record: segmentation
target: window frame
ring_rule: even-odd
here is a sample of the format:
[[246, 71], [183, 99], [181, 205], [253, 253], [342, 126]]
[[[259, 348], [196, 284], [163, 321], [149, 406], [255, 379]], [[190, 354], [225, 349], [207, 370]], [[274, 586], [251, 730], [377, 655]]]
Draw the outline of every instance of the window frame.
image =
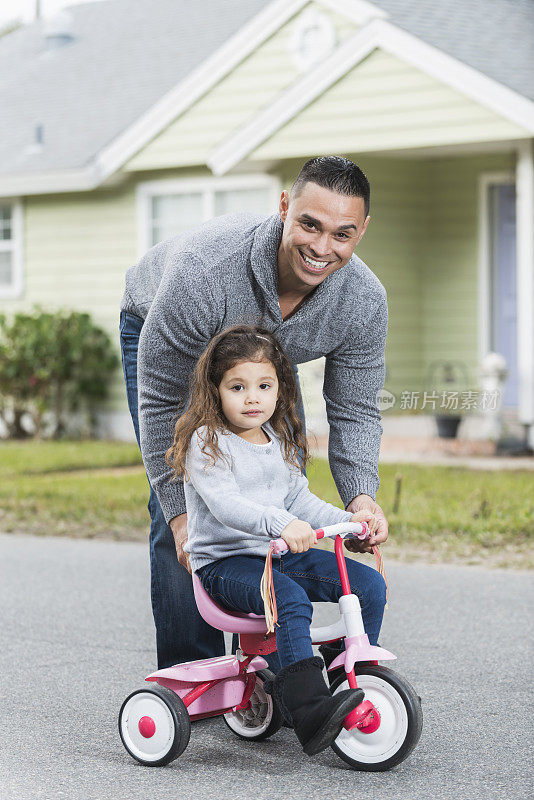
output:
[[138, 184], [136, 189], [138, 248], [138, 258], [144, 255], [153, 245], [151, 241], [151, 204], [153, 197], [168, 194], [185, 194], [193, 192], [202, 194], [203, 215], [198, 225], [214, 217], [215, 193], [219, 191], [229, 191], [237, 189], [268, 189], [272, 204], [274, 213], [278, 206], [281, 192], [281, 183], [278, 177], [262, 173], [221, 177], [207, 176], [149, 181]]
[[12, 210], [11, 227], [11, 231], [12, 235], [10, 240], [0, 240], [0, 252], [12, 252], [12, 279], [11, 284], [7, 285], [0, 284], [0, 300], [7, 300], [20, 298], [23, 292], [23, 213], [22, 202], [20, 198], [0, 198], [0, 205], [10, 206]]

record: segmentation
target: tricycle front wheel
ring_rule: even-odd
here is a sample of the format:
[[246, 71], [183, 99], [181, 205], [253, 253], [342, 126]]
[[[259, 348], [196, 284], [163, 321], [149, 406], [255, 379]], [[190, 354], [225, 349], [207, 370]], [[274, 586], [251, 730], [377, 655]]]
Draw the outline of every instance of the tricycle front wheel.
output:
[[[355, 770], [368, 771], [384, 771], [390, 769], [405, 760], [415, 747], [421, 735], [423, 718], [420, 698], [408, 681], [387, 667], [377, 666], [361, 666], [355, 665], [355, 673], [358, 687], [365, 691], [365, 701], [371, 701], [380, 714], [380, 723], [376, 730], [374, 724], [368, 727], [372, 732], [366, 733], [365, 728], [348, 730], [343, 729], [332, 745], [333, 750], [348, 764]], [[346, 676], [342, 675], [334, 683], [332, 687], [333, 694], [349, 688]]]

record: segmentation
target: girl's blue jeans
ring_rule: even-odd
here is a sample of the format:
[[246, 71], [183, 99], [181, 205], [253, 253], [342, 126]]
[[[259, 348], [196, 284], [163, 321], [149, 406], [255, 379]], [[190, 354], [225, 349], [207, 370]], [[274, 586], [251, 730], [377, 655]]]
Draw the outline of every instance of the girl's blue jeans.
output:
[[[277, 652], [282, 667], [313, 656], [310, 632], [312, 616], [312, 602], [337, 602], [342, 593], [335, 554], [313, 548], [303, 553], [297, 554], [288, 553], [278, 558], [273, 557], [273, 578], [278, 614], [278, 625], [276, 629]], [[205, 589], [215, 601], [227, 609], [259, 614], [265, 613], [260, 592], [260, 583], [266, 560], [258, 556], [232, 556], [209, 564], [196, 571]], [[383, 577], [374, 569], [352, 559], [346, 559], [351, 591], [359, 597], [365, 630], [372, 645], [377, 645], [386, 599], [386, 586]]]

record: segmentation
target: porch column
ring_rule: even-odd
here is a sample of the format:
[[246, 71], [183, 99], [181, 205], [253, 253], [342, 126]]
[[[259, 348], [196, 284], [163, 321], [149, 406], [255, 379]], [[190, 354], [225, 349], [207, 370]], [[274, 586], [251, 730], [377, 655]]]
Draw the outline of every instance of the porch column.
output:
[[526, 427], [529, 446], [534, 449], [534, 173], [533, 140], [519, 143], [516, 170], [517, 267], [517, 314], [519, 393], [519, 419]]

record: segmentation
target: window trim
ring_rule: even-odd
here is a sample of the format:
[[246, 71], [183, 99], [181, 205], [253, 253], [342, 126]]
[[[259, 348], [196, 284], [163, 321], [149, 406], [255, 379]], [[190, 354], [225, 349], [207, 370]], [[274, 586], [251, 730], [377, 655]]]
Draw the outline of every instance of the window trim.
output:
[[206, 176], [172, 179], [165, 179], [140, 183], [136, 187], [138, 257], [140, 258], [153, 246], [151, 242], [151, 201], [154, 196], [162, 194], [179, 194], [193, 192], [201, 192], [203, 196], [203, 217], [199, 224], [212, 218], [214, 209], [214, 195], [216, 191], [221, 191], [237, 189], [255, 189], [268, 188], [273, 208], [273, 214], [277, 208], [281, 192], [281, 183], [278, 177], [261, 173], [220, 177]]
[[12, 283], [3, 287], [0, 283], [0, 299], [3, 300], [21, 298], [23, 291], [23, 210], [21, 198], [1, 198], [0, 205], [7, 205], [12, 207], [12, 238], [9, 240], [0, 240], [0, 251], [5, 251], [12, 252], [13, 259]]

